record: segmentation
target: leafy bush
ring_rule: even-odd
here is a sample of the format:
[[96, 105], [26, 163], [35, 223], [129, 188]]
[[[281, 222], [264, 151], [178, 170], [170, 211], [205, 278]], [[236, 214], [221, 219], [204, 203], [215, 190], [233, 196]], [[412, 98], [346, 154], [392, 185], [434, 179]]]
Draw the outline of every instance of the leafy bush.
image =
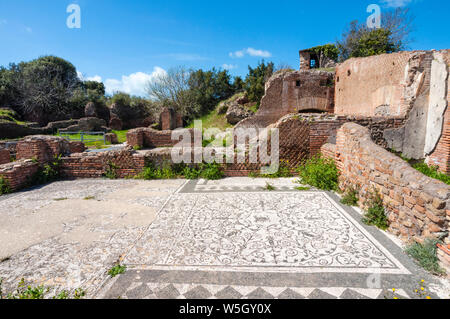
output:
[[369, 199], [368, 209], [363, 219], [364, 224], [375, 226], [383, 230], [388, 229], [389, 225], [381, 197], [379, 193], [375, 192], [376, 193], [372, 193]]
[[186, 167], [183, 172], [184, 178], [190, 180], [194, 180], [198, 179], [201, 175], [201, 171], [200, 170], [196, 168]]
[[173, 179], [178, 177], [177, 175], [170, 166], [166, 165], [162, 168], [155, 168], [153, 164], [149, 164], [144, 169], [140, 176], [143, 179], [147, 180], [168, 179]]
[[7, 181], [4, 177], [0, 176], [0, 195], [2, 195], [7, 194], [11, 192], [11, 188], [10, 188], [8, 180]]
[[[40, 300], [45, 298], [48, 293], [49, 293], [50, 289], [43, 286], [39, 286], [33, 287], [25, 284], [24, 279], [21, 279], [15, 292], [10, 293], [6, 295], [3, 294], [2, 285], [2, 280], [0, 277], [0, 300], [5, 299], [20, 299], [24, 300], [29, 299], [29, 300], [34, 299]], [[81, 289], [76, 289], [72, 295], [68, 292], [64, 290], [58, 293], [53, 299], [67, 299], [71, 298], [76, 299], [80, 299], [86, 295], [85, 291]]]
[[439, 260], [437, 256], [437, 245], [440, 241], [433, 239], [426, 239], [423, 244], [419, 243], [415, 243], [408, 246], [405, 250], [406, 253], [413, 258], [425, 269], [430, 272], [434, 274], [439, 275], [445, 274], [445, 272], [439, 265]]
[[329, 191], [338, 189], [338, 179], [339, 175], [338, 170], [333, 160], [328, 158], [325, 158], [321, 156], [315, 156], [310, 159], [306, 160], [297, 170], [300, 178], [301, 183], [310, 185], [322, 190], [327, 190]]
[[287, 161], [281, 160], [279, 166], [279, 168], [277, 172], [273, 174], [263, 174], [256, 172], [253, 171], [248, 174], [249, 177], [254, 178], [259, 178], [257, 177], [264, 178], [286, 178], [293, 177], [293, 175], [289, 166], [289, 162]]
[[52, 162], [46, 164], [35, 173], [32, 177], [29, 184], [32, 185], [39, 185], [48, 183], [57, 180], [60, 176], [61, 156], [55, 156]]
[[127, 267], [123, 265], [117, 264], [108, 271], [108, 273], [111, 277], [112, 278], [116, 277], [117, 275], [125, 273]]
[[411, 166], [425, 175], [435, 179], [437, 179], [447, 184], [448, 185], [450, 185], [450, 176], [445, 174], [438, 171], [438, 167], [434, 166], [429, 166], [423, 162], [419, 163], [416, 163]]
[[293, 175], [291, 172], [288, 161], [281, 160], [279, 164], [279, 167], [278, 171], [274, 174], [259, 174], [259, 177], [268, 178], [286, 178], [293, 177]]
[[116, 171], [118, 168], [111, 160], [108, 164], [108, 165], [104, 174], [105, 177], [111, 179], [117, 179], [117, 173]]
[[341, 201], [342, 204], [349, 206], [356, 206], [358, 205], [359, 197], [359, 192], [355, 188], [351, 187], [349, 188], [348, 188], [343, 197]]
[[224, 174], [222, 170], [220, 165], [214, 162], [215, 163], [204, 163], [200, 164], [199, 168], [200, 170], [200, 177], [201, 177], [208, 180], [218, 180], [223, 178]]

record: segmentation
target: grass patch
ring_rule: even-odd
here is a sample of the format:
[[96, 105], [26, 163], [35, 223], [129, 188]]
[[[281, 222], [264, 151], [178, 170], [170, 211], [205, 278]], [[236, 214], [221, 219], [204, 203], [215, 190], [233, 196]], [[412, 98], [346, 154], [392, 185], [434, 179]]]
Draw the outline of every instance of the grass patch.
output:
[[122, 274], [126, 272], [127, 267], [124, 265], [117, 264], [108, 271], [108, 275], [112, 278], [116, 277], [118, 275]]
[[447, 184], [448, 185], [450, 185], [450, 176], [444, 173], [440, 172], [439, 171], [439, 167], [437, 166], [430, 166], [425, 163], [424, 160], [417, 160], [411, 159], [405, 156], [400, 152], [397, 151], [393, 149], [389, 149], [390, 152], [399, 157], [410, 164], [413, 168], [425, 175], [431, 178], [433, 178], [441, 181]]
[[296, 190], [301, 191], [308, 191], [312, 188], [308, 187], [298, 186], [300, 187], [295, 187]]
[[[216, 108], [209, 113], [195, 120], [199, 120], [202, 121], [202, 125], [203, 129], [216, 128], [217, 128], [224, 131], [228, 128], [232, 128], [234, 126], [227, 122], [226, 115], [227, 114], [218, 114]], [[186, 128], [194, 128], [194, 122], [193, 122]]]
[[112, 130], [112, 133], [115, 133], [117, 136], [119, 144], [125, 143], [127, 140], [127, 134], [129, 130]]
[[362, 221], [368, 225], [375, 226], [382, 230], [387, 230], [389, 226], [387, 218], [381, 197], [378, 192], [375, 192], [370, 195], [369, 202], [367, 213], [364, 216]]
[[18, 115], [15, 111], [7, 109], [0, 109], [0, 121], [5, 122], [12, 122], [21, 125], [26, 125], [26, 122], [17, 120]]
[[[3, 294], [2, 285], [2, 280], [0, 277], [0, 299], [32, 300], [42, 300], [47, 296], [51, 289], [43, 286], [34, 286], [26, 285], [24, 279], [21, 279], [17, 287], [16, 291], [5, 295]], [[53, 299], [82, 299], [87, 293], [82, 289], [76, 289], [72, 294], [65, 290], [58, 293]]]
[[54, 199], [54, 201], [64, 201], [69, 199], [67, 198], [58, 198]]
[[10, 193], [11, 193], [11, 189], [9, 183], [9, 181], [2, 176], [0, 176], [0, 196], [3, 195]]
[[149, 164], [137, 178], [148, 180], [170, 179], [183, 178], [183, 177], [190, 180], [193, 180], [201, 178], [209, 180], [218, 180], [223, 178], [224, 174], [221, 165], [216, 163], [203, 163], [198, 165], [194, 167], [190, 167], [184, 164], [176, 164], [172, 165], [167, 163], [161, 168], [155, 168], [153, 164]]
[[119, 167], [111, 161], [108, 164], [108, 165], [104, 174], [104, 178], [105, 177], [109, 179], [118, 179], [117, 170]]
[[171, 179], [175, 179], [179, 177], [181, 172], [180, 173], [179, 169], [175, 168], [169, 164], [164, 164], [162, 168], [158, 168], [154, 167], [154, 165], [150, 163], [150, 164], [146, 166], [142, 172], [138, 177], [139, 178], [146, 180], [152, 180]]
[[352, 187], [351, 187], [347, 189], [342, 199], [341, 198], [341, 203], [348, 206], [358, 206], [359, 196], [359, 191]]
[[[229, 128], [233, 128], [233, 125], [229, 124], [226, 117], [226, 112], [219, 115], [219, 109], [222, 104], [230, 102], [234, 100], [243, 95], [243, 93], [238, 93], [226, 100], [221, 102], [212, 110], [208, 113], [196, 119], [202, 121], [203, 129], [216, 128], [220, 129], [220, 130], [224, 131]], [[194, 128], [194, 121], [187, 126], [187, 128]]]
[[85, 200], [93, 200], [96, 198], [93, 196], [88, 196], [83, 199]]
[[250, 172], [248, 176], [254, 178], [286, 178], [293, 177], [293, 175], [289, 167], [289, 162], [287, 161], [281, 160], [279, 166], [279, 168], [277, 172], [273, 174], [263, 174], [256, 172]]
[[415, 243], [408, 246], [405, 250], [406, 253], [413, 258], [426, 270], [436, 275], [442, 275], [446, 272], [441, 268], [439, 264], [439, 260], [437, 256], [437, 245], [440, 241], [433, 239], [426, 239], [423, 244], [419, 243]]
[[297, 170], [300, 178], [300, 183], [310, 185], [322, 190], [332, 191], [338, 189], [338, 170], [333, 160], [319, 156], [315, 156], [301, 164]]
[[264, 189], [268, 191], [273, 191], [277, 189], [272, 185], [268, 183], [266, 183], [266, 185]]
[[31, 186], [36, 185], [40, 185], [55, 181], [59, 179], [60, 177], [61, 156], [55, 156], [54, 159], [50, 163], [46, 164], [35, 173], [27, 183]]
[[414, 163], [416, 164], [412, 164], [412, 167], [427, 176], [441, 181], [447, 184], [448, 185], [450, 185], [450, 176], [446, 174], [442, 173], [438, 171], [438, 167], [434, 166], [428, 166], [427, 164], [423, 163]]

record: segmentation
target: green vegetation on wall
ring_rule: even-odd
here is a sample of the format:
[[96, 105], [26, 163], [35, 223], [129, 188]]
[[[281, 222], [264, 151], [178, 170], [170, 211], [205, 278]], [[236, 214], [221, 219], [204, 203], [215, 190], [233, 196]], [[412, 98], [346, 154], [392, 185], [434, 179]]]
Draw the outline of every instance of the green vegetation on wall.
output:
[[300, 183], [310, 185], [322, 190], [327, 190], [329, 191], [338, 189], [338, 181], [339, 173], [334, 161], [331, 159], [323, 157], [319, 155], [307, 160], [302, 164], [301, 164], [297, 170], [300, 178]]

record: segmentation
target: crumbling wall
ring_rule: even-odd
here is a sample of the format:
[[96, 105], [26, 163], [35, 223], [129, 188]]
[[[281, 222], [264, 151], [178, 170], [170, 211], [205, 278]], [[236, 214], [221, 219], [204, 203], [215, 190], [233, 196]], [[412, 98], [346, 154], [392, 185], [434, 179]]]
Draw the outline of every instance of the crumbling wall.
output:
[[18, 161], [0, 165], [0, 177], [4, 178], [7, 182], [12, 191], [16, 191], [28, 185], [31, 177], [37, 172], [39, 168], [39, 164], [31, 160], [27, 159], [27, 160], [23, 159]]
[[[448, 237], [450, 216], [450, 186], [421, 174], [400, 158], [373, 143], [370, 137], [369, 130], [354, 123], [346, 123], [338, 131], [334, 157], [340, 172], [340, 187], [344, 190], [351, 186], [360, 189], [360, 203], [361, 208], [367, 208], [369, 198], [374, 191], [378, 191], [382, 198], [387, 211], [390, 224], [389, 231], [400, 237], [406, 242], [413, 240], [420, 242], [429, 237], [444, 238], [447, 246], [450, 242]], [[323, 146], [324, 151], [330, 156], [330, 151], [333, 147]]]
[[[172, 135], [173, 131], [169, 130], [164, 131], [160, 131], [150, 128], [139, 128], [128, 131], [127, 136], [127, 144], [133, 147], [146, 148], [171, 147], [176, 145], [180, 142], [176, 140], [172, 140]], [[187, 129], [187, 130], [191, 136], [191, 143], [188, 143], [189, 145], [193, 143], [194, 135], [194, 129]]]
[[72, 154], [61, 159], [61, 174], [67, 178], [98, 178], [104, 176], [107, 171], [113, 171], [116, 175], [117, 178], [123, 178], [135, 176], [140, 173], [145, 166], [145, 157], [140, 153], [136, 152], [130, 147], [121, 150], [97, 153], [82, 153]]
[[35, 135], [26, 137], [18, 142], [16, 148], [16, 159], [33, 159], [37, 160], [40, 164], [53, 160], [54, 157], [59, 155], [70, 154], [70, 145], [69, 141], [65, 139], [60, 137], [41, 135]]
[[383, 116], [406, 116], [410, 110], [413, 102], [420, 93], [424, 79], [424, 67], [423, 63], [430, 53], [425, 51], [412, 51], [378, 55], [365, 58], [352, 58], [337, 66], [336, 73], [336, 99], [335, 114], [342, 115]]
[[160, 116], [160, 128], [164, 131], [168, 130], [172, 130], [183, 127], [183, 121], [182, 116], [178, 113], [172, 108], [164, 108], [161, 113]]
[[10, 150], [4, 148], [0, 148], [0, 165], [3, 164], [5, 164], [11, 162]]
[[250, 127], [257, 127], [262, 128], [267, 126], [276, 122], [285, 115], [292, 113], [298, 113], [304, 111], [315, 111], [333, 113], [334, 109], [334, 73], [322, 71], [306, 70], [308, 71], [295, 71], [283, 72], [273, 75], [267, 82], [265, 88], [265, 94], [261, 101], [260, 107], [258, 111], [254, 116], [240, 122], [237, 126], [241, 128]]

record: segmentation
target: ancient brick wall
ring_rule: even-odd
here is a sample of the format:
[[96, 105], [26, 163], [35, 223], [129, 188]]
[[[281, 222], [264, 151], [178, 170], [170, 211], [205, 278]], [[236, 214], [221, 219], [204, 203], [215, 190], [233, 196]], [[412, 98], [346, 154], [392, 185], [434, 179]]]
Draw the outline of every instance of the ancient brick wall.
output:
[[[349, 122], [353, 122], [369, 128], [371, 139], [377, 144], [384, 147], [386, 146], [386, 142], [384, 138], [384, 130], [401, 127], [404, 123], [404, 119], [395, 117], [388, 117], [384, 118], [378, 117], [363, 117], [327, 115], [301, 114], [299, 115], [287, 115], [278, 122], [289, 121], [299, 121], [308, 127], [308, 134], [300, 134], [296, 131], [290, 129], [284, 130], [283, 126], [280, 129], [280, 142], [284, 139], [290, 140], [285, 137], [281, 138], [283, 134], [292, 136], [292, 139], [301, 141], [302, 145], [304, 144], [303, 140], [307, 140], [308, 146], [307, 156], [313, 156], [319, 154], [323, 145], [329, 142], [335, 142], [337, 130], [344, 124]], [[275, 127], [279, 124], [277, 123]]]
[[70, 141], [69, 144], [69, 149], [70, 153], [81, 153], [85, 151], [86, 149], [86, 147], [84, 143], [82, 142], [74, 141]]
[[35, 136], [27, 137], [19, 141], [15, 147], [17, 161], [10, 163], [9, 156], [11, 151], [7, 150], [8, 156], [8, 164], [0, 165], [0, 176], [6, 178], [13, 191], [15, 191], [27, 186], [33, 176], [41, 166], [54, 159], [55, 156], [69, 154], [73, 151], [81, 151], [85, 147], [83, 143], [71, 142], [59, 137], [47, 136]]
[[258, 111], [254, 116], [239, 123], [237, 127], [265, 127], [276, 122], [285, 115], [295, 113], [311, 110], [332, 113], [334, 112], [334, 73], [321, 71], [307, 70], [309, 71], [302, 71], [282, 72], [273, 76], [266, 84], [264, 97], [262, 98], [260, 107]]
[[0, 148], [0, 165], [3, 164], [5, 164], [11, 162], [10, 151], [8, 149]]
[[[137, 128], [139, 129], [130, 130], [127, 134], [127, 144], [133, 147], [137, 146], [141, 148], [171, 147], [176, 145], [180, 142], [176, 140], [172, 140], [172, 135], [173, 131], [160, 131], [149, 128]], [[193, 142], [194, 136], [194, 129], [187, 129], [187, 130], [191, 136], [191, 141], [190, 146]]]
[[54, 157], [59, 155], [70, 154], [70, 143], [65, 139], [60, 137], [35, 135], [36, 136], [30, 136], [23, 139], [18, 142], [16, 148], [16, 159], [36, 159], [40, 164], [45, 163], [53, 159]]
[[[340, 180], [341, 190], [352, 186], [360, 189], [360, 206], [364, 209], [372, 191], [377, 190], [382, 197], [388, 216], [390, 224], [389, 231], [406, 241], [415, 240], [421, 242], [426, 238], [447, 236], [445, 240], [446, 245], [450, 243], [448, 237], [450, 217], [450, 186], [422, 174], [413, 168], [406, 162], [372, 142], [369, 133], [368, 129], [353, 123], [346, 123], [339, 129], [335, 149], [335, 160], [341, 173]], [[329, 154], [332, 147], [327, 145], [323, 147], [324, 152]]]
[[145, 166], [146, 163], [144, 155], [134, 151], [130, 147], [122, 150], [98, 153], [84, 153], [74, 154], [62, 158], [61, 171], [62, 175], [67, 178], [98, 178], [104, 176], [108, 170], [112, 170], [116, 173], [116, 177], [119, 178], [131, 177], [140, 173]]
[[160, 128], [164, 131], [168, 130], [172, 130], [183, 127], [183, 119], [181, 115], [177, 113], [174, 109], [170, 108], [164, 108], [161, 113], [160, 116]]
[[429, 82], [425, 75], [426, 69], [429, 69], [430, 52], [422, 51], [414, 51], [380, 55], [364, 58], [356, 58], [350, 59], [337, 66], [336, 73], [336, 98], [335, 113], [341, 115], [386, 116], [406, 116], [411, 108], [414, 101], [422, 92], [426, 93]]
[[8, 184], [14, 192], [28, 185], [31, 177], [37, 172], [39, 168], [39, 164], [34, 162], [31, 160], [18, 160], [20, 161], [13, 162], [6, 164], [0, 165], [0, 177], [5, 178], [8, 182]]

